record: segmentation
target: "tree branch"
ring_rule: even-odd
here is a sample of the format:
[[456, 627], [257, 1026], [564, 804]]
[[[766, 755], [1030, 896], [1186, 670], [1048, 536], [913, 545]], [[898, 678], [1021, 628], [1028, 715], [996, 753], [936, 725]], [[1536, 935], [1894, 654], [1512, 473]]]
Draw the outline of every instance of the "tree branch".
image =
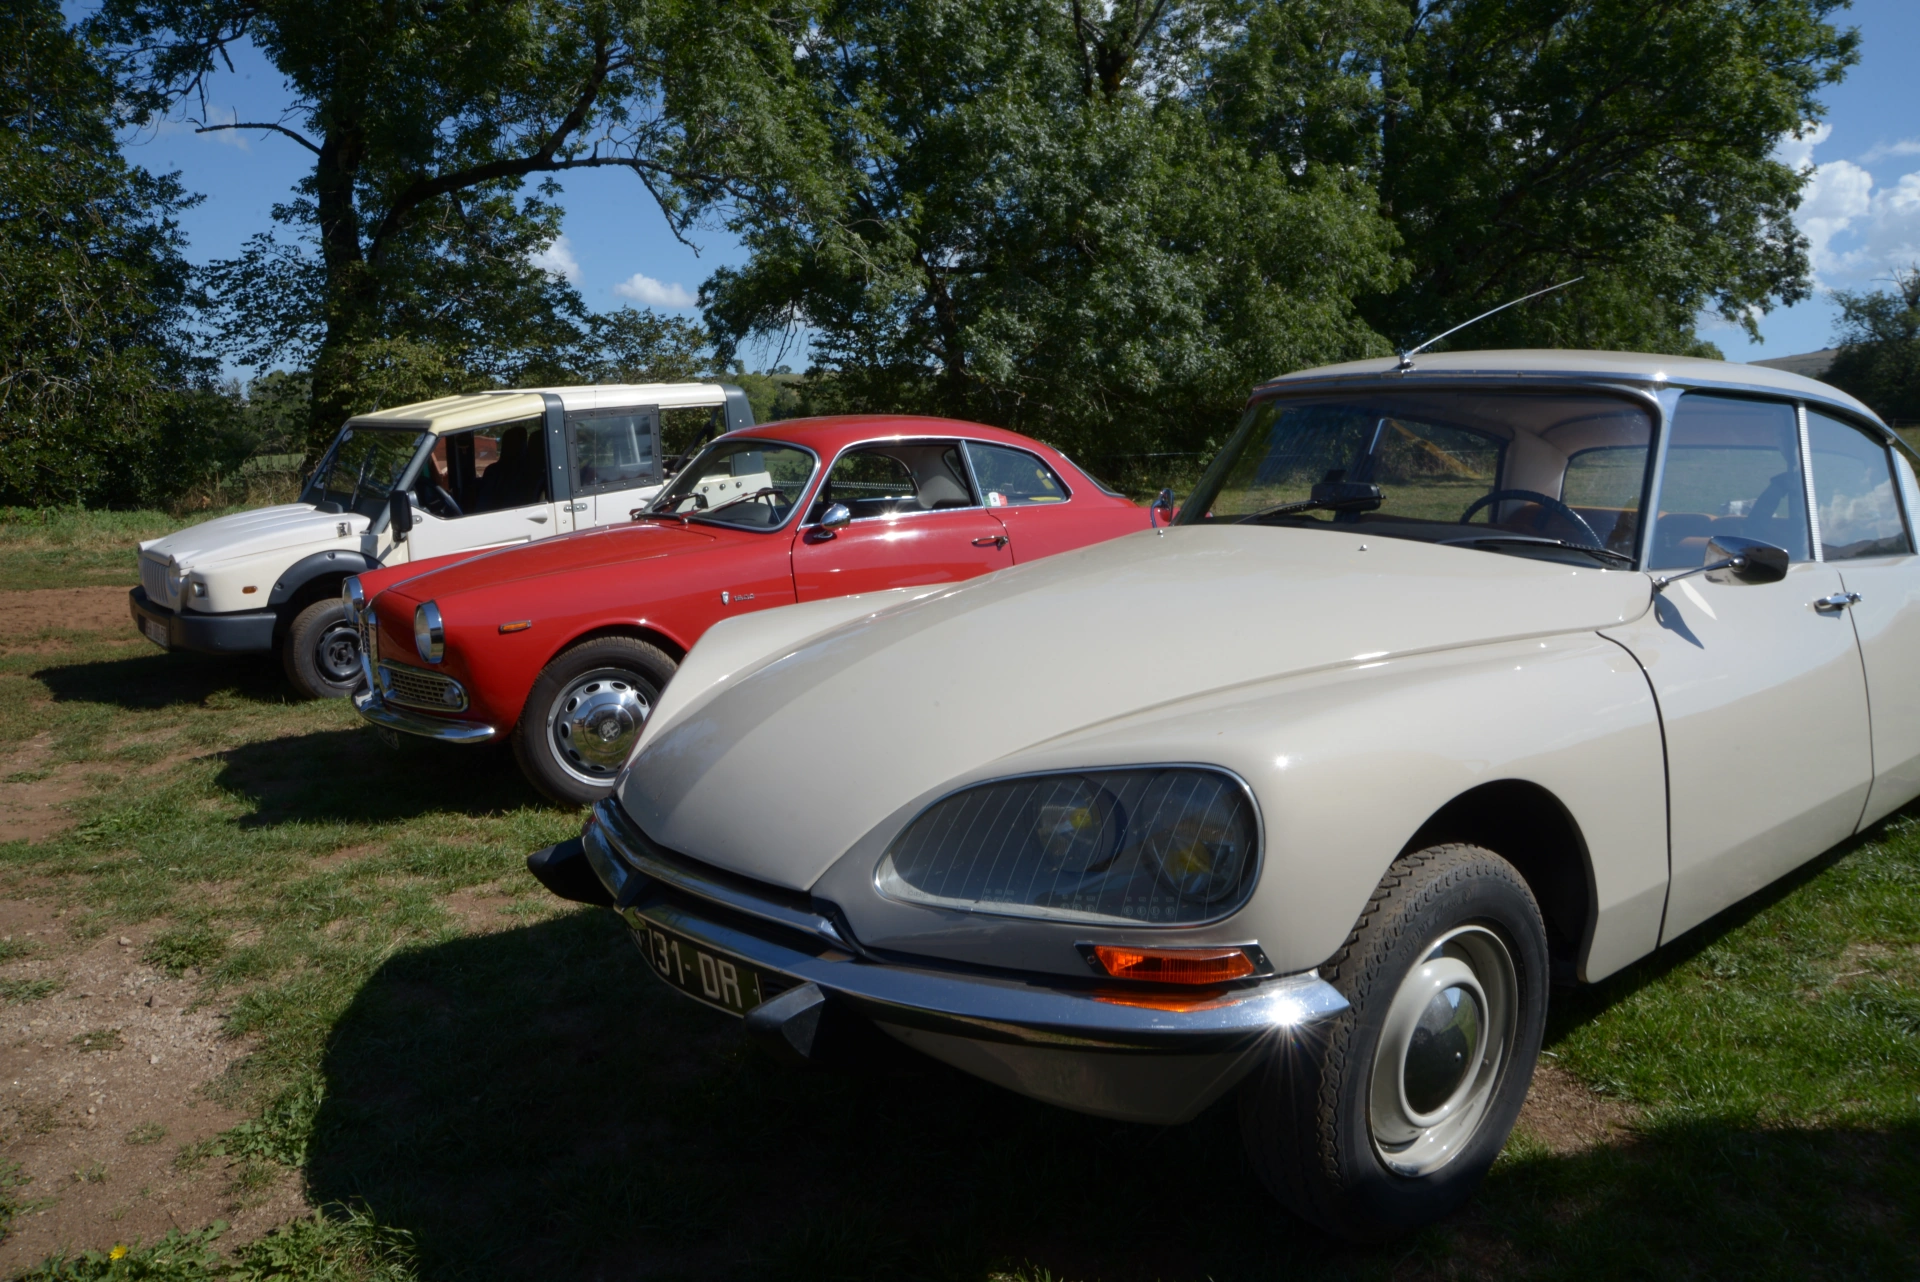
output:
[[256, 128], [280, 133], [292, 139], [316, 155], [320, 154], [320, 147], [297, 132], [277, 123], [259, 122], [236, 122], [230, 123], [195, 127], [195, 134], [201, 134], [225, 130], [248, 129]]

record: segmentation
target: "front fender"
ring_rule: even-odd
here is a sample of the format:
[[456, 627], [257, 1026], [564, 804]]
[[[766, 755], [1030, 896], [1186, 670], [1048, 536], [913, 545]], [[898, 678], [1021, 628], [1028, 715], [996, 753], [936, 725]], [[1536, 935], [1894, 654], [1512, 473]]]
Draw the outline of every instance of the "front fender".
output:
[[1088, 940], [1143, 943], [1168, 936], [1155, 928], [1101, 929], [933, 909], [883, 900], [873, 886], [873, 871], [893, 835], [935, 798], [970, 782], [1028, 772], [1181, 761], [1222, 765], [1245, 778], [1260, 805], [1265, 843], [1259, 883], [1247, 906], [1219, 923], [1179, 933], [1180, 943], [1258, 943], [1283, 974], [1315, 968], [1340, 947], [1389, 864], [1437, 811], [1467, 790], [1498, 780], [1534, 782], [1561, 802], [1584, 837], [1597, 913], [1580, 962], [1583, 977], [1595, 980], [1655, 947], [1667, 878], [1664, 765], [1657, 712], [1642, 671], [1624, 649], [1590, 633], [1421, 654], [1393, 661], [1348, 665], [1212, 694], [1084, 728], [993, 762], [901, 807], [831, 867], [811, 890], [842, 907], [862, 944], [971, 962], [1085, 974], [1075, 944]]
[[334, 549], [311, 554], [290, 565], [277, 578], [267, 600], [268, 607], [277, 607], [290, 599], [314, 579], [329, 575], [345, 576], [379, 568], [378, 561], [357, 550]]

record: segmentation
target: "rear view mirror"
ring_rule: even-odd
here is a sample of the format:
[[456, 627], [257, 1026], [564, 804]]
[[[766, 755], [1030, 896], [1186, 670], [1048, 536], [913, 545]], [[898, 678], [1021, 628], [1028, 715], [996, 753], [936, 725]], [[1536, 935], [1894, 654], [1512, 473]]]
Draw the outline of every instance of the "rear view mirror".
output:
[[404, 489], [395, 489], [389, 495], [390, 523], [389, 527], [396, 543], [405, 541], [413, 526], [413, 515], [410, 497]]
[[1777, 582], [1785, 578], [1790, 561], [1789, 553], [1784, 549], [1755, 540], [1731, 536], [1717, 536], [1709, 539], [1705, 558], [1711, 568], [1710, 578], [1718, 581], [1731, 580], [1749, 584], [1760, 584]]
[[848, 507], [838, 502], [827, 507], [818, 523], [818, 527], [822, 530], [834, 532], [847, 528], [851, 521], [851, 513]]

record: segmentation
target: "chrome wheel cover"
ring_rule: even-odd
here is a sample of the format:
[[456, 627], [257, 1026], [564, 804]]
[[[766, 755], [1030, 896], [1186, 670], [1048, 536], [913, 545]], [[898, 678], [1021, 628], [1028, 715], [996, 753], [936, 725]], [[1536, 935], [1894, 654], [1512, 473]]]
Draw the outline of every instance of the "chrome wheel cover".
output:
[[605, 668], [584, 673], [566, 685], [547, 714], [547, 732], [554, 759], [569, 776], [592, 786], [606, 785], [622, 767], [651, 710], [651, 702], [634, 674], [623, 669]]
[[1468, 925], [1449, 931], [1433, 943], [1394, 993], [1375, 1053], [1369, 1097], [1369, 1129], [1378, 1156], [1389, 1169], [1404, 1176], [1423, 1176], [1440, 1169], [1465, 1149], [1483, 1121], [1511, 1050], [1517, 1024], [1519, 988], [1511, 951], [1499, 935], [1484, 926]]
[[359, 641], [357, 629], [352, 621], [344, 619], [326, 625], [314, 643], [313, 655], [316, 668], [323, 678], [334, 685], [357, 685], [363, 678], [359, 657]]

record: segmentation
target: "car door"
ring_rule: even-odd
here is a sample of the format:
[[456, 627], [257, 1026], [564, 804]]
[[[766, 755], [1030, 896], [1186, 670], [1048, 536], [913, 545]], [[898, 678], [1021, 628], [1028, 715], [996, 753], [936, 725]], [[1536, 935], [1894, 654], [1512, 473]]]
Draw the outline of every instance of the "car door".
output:
[[1004, 524], [1012, 541], [1011, 548], [1015, 561], [1027, 561], [1080, 547], [1111, 532], [1088, 530], [1082, 504], [1076, 506], [1073, 495], [1056, 470], [1033, 452], [1004, 445], [968, 440], [966, 448], [976, 484], [990, 513]]
[[1860, 824], [1872, 824], [1920, 793], [1920, 564], [1910, 526], [1916, 488], [1911, 464], [1877, 435], [1832, 415], [1811, 408], [1806, 412], [1810, 458], [1815, 494], [1815, 527], [1824, 561], [1837, 570], [1860, 647], [1871, 706], [1872, 786]]
[[1843, 613], [1818, 606], [1844, 589], [1838, 570], [1813, 559], [1796, 408], [1783, 402], [1691, 394], [1680, 397], [1671, 416], [1647, 558], [1649, 570], [1671, 572], [1701, 567], [1716, 533], [1753, 538], [1787, 549], [1792, 562], [1783, 581], [1746, 585], [1717, 574], [1678, 579], [1656, 595], [1653, 609], [1632, 625], [1605, 631], [1639, 658], [1658, 701], [1665, 739], [1668, 786], [1670, 884], [1662, 941], [1671, 939], [1853, 833], [1872, 779], [1865, 685], [1852, 626]]
[[[970, 578], [1014, 563], [1007, 528], [984, 509], [971, 485], [958, 441], [877, 442], [849, 448], [834, 462], [792, 544], [792, 566], [796, 594], [800, 601]], [[853, 519], [837, 532], [818, 525], [828, 506], [845, 505]]]
[[547, 455], [548, 435], [542, 418], [531, 418], [445, 435], [435, 445], [414, 483], [416, 521], [408, 540], [411, 560], [526, 542], [556, 532]]
[[631, 512], [655, 494], [663, 478], [660, 411], [656, 405], [628, 405], [567, 412], [565, 433], [573, 493], [571, 507], [576, 528], [624, 523], [631, 519]]

